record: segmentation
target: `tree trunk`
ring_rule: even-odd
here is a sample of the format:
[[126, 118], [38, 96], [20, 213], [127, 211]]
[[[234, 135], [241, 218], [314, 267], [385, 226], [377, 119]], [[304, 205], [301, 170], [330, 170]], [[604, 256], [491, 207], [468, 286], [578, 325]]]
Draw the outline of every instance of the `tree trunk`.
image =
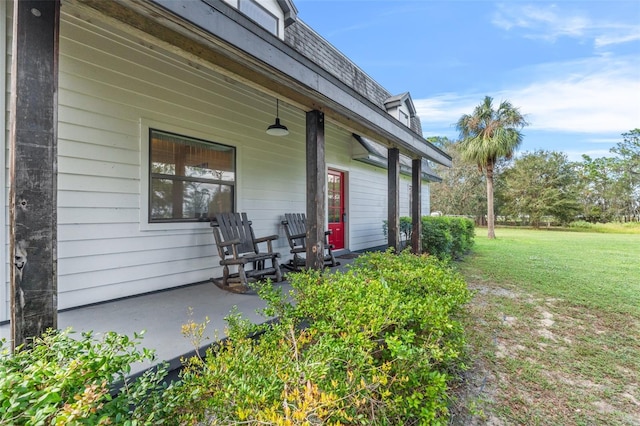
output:
[[494, 228], [495, 224], [494, 213], [494, 186], [493, 177], [494, 173], [493, 164], [489, 163], [486, 167], [487, 189], [487, 217], [488, 239], [495, 239], [495, 232]]

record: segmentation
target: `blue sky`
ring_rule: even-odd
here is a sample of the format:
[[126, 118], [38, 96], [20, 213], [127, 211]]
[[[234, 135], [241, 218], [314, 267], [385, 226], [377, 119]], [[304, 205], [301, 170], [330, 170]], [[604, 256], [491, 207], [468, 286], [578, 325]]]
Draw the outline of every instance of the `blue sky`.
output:
[[299, 17], [361, 67], [364, 71], [395, 95], [409, 91], [422, 121], [424, 136], [445, 136], [458, 139], [454, 124], [462, 114], [471, 113], [486, 95], [493, 97], [496, 105], [502, 100], [508, 100], [525, 114], [530, 125], [523, 130], [524, 140], [519, 152], [541, 149], [565, 152], [570, 160], [580, 160], [583, 153], [594, 158], [611, 155], [608, 150], [622, 139], [621, 133], [640, 127], [640, 1], [530, 1], [392, 0], [295, 0]]

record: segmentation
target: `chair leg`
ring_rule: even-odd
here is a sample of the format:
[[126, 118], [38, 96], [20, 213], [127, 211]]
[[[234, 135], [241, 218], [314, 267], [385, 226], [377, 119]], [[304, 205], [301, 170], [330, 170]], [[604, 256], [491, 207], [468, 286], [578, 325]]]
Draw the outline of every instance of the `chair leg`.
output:
[[325, 258], [325, 262], [329, 263], [329, 266], [334, 267], [340, 265], [340, 263], [336, 261], [332, 251], [332, 247], [328, 245], [326, 248], [327, 250], [327, 254]]
[[229, 274], [229, 269], [227, 265], [226, 264], [223, 268], [223, 272], [222, 283], [223, 286], [228, 287], [229, 285], [229, 281], [228, 283], [230, 272]]
[[240, 284], [246, 287], [248, 287], [248, 282], [246, 274], [244, 269], [244, 265], [238, 265], [238, 274], [240, 282]]
[[282, 275], [278, 260], [278, 258], [274, 257], [272, 259], [272, 265], [275, 270], [275, 276], [276, 274], [275, 281], [278, 282], [282, 281]]

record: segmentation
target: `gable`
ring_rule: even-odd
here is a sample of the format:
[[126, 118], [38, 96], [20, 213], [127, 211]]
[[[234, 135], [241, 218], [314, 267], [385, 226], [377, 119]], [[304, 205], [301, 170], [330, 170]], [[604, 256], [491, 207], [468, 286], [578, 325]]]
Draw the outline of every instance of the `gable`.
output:
[[413, 128], [414, 124], [414, 120], [416, 117], [416, 109], [410, 96], [409, 92], [405, 92], [405, 93], [387, 98], [384, 102], [385, 108], [388, 113], [398, 120], [404, 125], [420, 133], [418, 130]]

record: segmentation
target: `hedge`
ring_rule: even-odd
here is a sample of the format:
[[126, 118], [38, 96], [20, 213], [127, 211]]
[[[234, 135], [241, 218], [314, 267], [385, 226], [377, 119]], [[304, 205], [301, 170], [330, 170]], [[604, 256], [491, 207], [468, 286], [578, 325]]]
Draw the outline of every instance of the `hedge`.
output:
[[[253, 325], [233, 310], [227, 318], [227, 339], [209, 348], [205, 356], [186, 359], [179, 381], [168, 386], [162, 382], [166, 376], [166, 363], [135, 380], [127, 379], [132, 363], [153, 359], [153, 353], [147, 349], [139, 350], [140, 336], [132, 338], [108, 332], [100, 341], [89, 333], [73, 339], [69, 331], [49, 333], [11, 355], [5, 348], [0, 357], [0, 423], [16, 425], [110, 424], [117, 425], [170, 424], [270, 424], [274, 425], [349, 424], [383, 425], [446, 424], [449, 416], [449, 384], [464, 367], [465, 336], [458, 315], [471, 296], [464, 281], [448, 264], [432, 256], [415, 256], [409, 253], [378, 252], [361, 256], [346, 273], [324, 274], [314, 271], [289, 275], [293, 290], [285, 292], [269, 283], [257, 287], [258, 294], [266, 300], [265, 318], [277, 317], [279, 321]], [[191, 322], [183, 326], [183, 332], [198, 347], [207, 323], [198, 324]]]
[[438, 217], [424, 216], [422, 219], [422, 251], [433, 255], [441, 259], [459, 259], [470, 251], [474, 243], [475, 229], [473, 221], [467, 218], [442, 216]]
[[[210, 350], [205, 358], [193, 358], [187, 363], [181, 388], [173, 390], [190, 397], [174, 415], [182, 422], [204, 422], [208, 424], [264, 424], [287, 425], [323, 424], [360, 424], [375, 425], [446, 424], [449, 414], [448, 384], [463, 366], [464, 332], [456, 316], [470, 297], [466, 284], [448, 265], [431, 256], [415, 256], [405, 252], [398, 255], [387, 252], [362, 255], [348, 272], [323, 275], [315, 271], [289, 275], [294, 291], [281, 295], [277, 287], [261, 286], [258, 291], [269, 303], [264, 315], [279, 317], [279, 322], [266, 326], [253, 326], [235, 313], [229, 317], [229, 339], [220, 347]], [[245, 336], [261, 333], [257, 340]]]
[[[442, 260], [447, 259], [459, 259], [470, 251], [474, 243], [475, 229], [474, 222], [470, 219], [462, 217], [433, 216], [422, 216], [422, 252], [430, 254], [435, 256]], [[399, 231], [406, 241], [410, 243], [412, 230], [412, 218], [404, 216], [399, 219], [400, 228]], [[386, 239], [388, 233], [388, 222], [383, 220], [383, 232]]]
[[167, 365], [163, 363], [133, 381], [128, 379], [132, 364], [154, 360], [154, 353], [146, 349], [138, 349], [142, 335], [136, 335], [132, 338], [111, 332], [107, 333], [99, 339], [90, 332], [75, 337], [70, 329], [62, 331], [50, 331], [32, 341], [29, 346], [21, 346], [11, 353], [4, 340], [0, 342], [0, 425], [96, 425], [111, 424], [126, 425], [175, 423], [168, 421], [170, 411], [163, 408], [172, 406], [171, 401], [165, 398], [166, 386], [163, 381], [167, 373]]

